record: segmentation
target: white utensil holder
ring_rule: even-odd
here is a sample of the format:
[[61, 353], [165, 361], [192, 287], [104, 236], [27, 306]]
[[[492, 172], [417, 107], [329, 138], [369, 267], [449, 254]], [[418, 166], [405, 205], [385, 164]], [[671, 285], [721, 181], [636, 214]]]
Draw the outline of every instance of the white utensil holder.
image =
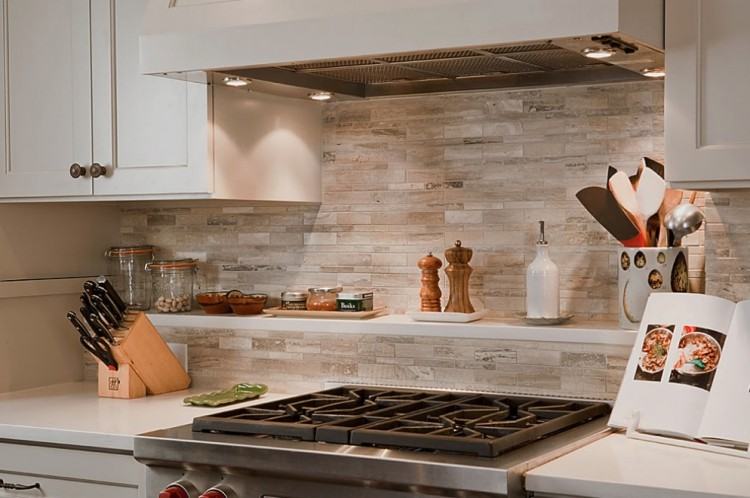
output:
[[618, 296], [619, 324], [621, 328], [635, 330], [639, 328], [648, 297], [653, 292], [687, 292], [689, 288], [688, 273], [688, 250], [684, 247], [661, 248], [657, 247], [642, 247], [640, 248], [622, 248], [618, 250], [617, 262], [618, 266]]

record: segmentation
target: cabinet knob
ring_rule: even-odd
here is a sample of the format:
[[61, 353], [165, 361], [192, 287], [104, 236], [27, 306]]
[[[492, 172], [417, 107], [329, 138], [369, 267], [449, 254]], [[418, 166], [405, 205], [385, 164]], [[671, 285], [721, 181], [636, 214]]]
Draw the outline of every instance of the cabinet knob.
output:
[[90, 173], [93, 178], [98, 178], [102, 176], [106, 176], [107, 172], [107, 168], [98, 163], [93, 163], [90, 168]]
[[80, 177], [84, 177], [85, 179], [86, 173], [86, 168], [77, 163], [73, 163], [70, 167], [69, 171], [72, 178], [76, 179]]

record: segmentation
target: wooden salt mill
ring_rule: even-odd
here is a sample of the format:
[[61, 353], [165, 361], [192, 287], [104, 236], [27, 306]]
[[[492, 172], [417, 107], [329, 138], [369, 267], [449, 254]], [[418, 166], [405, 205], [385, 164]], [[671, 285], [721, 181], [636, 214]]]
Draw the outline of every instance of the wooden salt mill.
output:
[[453, 248], [446, 249], [445, 254], [446, 259], [449, 263], [445, 270], [449, 279], [450, 287], [449, 300], [444, 312], [470, 313], [474, 313], [474, 309], [470, 301], [469, 294], [469, 281], [473, 268], [468, 264], [473, 255], [473, 250], [469, 248], [463, 248], [460, 240], [457, 240]]
[[438, 271], [442, 264], [441, 260], [435, 256], [430, 252], [428, 255], [420, 259], [417, 264], [422, 273], [421, 281], [420, 298], [421, 302], [420, 306], [420, 310], [424, 312], [441, 312], [441, 299], [442, 293], [438, 285], [439, 279]]

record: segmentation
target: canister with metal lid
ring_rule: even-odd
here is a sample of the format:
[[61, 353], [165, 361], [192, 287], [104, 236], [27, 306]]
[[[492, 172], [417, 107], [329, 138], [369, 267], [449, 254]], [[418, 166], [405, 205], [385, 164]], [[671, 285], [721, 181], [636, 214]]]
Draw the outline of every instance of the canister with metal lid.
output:
[[197, 261], [192, 259], [155, 261], [146, 265], [147, 271], [151, 273], [152, 291], [152, 305], [158, 312], [169, 313], [190, 311], [192, 306], [195, 276], [197, 272]]
[[337, 297], [337, 310], [343, 312], [350, 312], [373, 311], [373, 292], [369, 291], [357, 291], [353, 292], [339, 293]]
[[281, 309], [288, 310], [303, 311], [307, 309], [306, 304], [308, 293], [303, 291], [284, 291], [281, 295]]
[[155, 248], [150, 245], [112, 247], [105, 252], [108, 262], [110, 280], [123, 301], [132, 310], [148, 310], [151, 304], [150, 295], [151, 286], [148, 275], [145, 269], [146, 265], [153, 260]]

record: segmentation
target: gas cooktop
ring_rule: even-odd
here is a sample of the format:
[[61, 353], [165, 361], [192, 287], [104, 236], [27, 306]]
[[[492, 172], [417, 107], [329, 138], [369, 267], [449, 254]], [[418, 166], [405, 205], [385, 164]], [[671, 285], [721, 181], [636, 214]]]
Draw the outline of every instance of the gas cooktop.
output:
[[292, 439], [306, 441], [386, 448], [449, 452], [492, 457], [608, 414], [611, 408], [605, 403], [502, 395], [347, 386], [238, 409], [195, 419], [192, 426], [194, 432], [238, 434], [261, 438]]

